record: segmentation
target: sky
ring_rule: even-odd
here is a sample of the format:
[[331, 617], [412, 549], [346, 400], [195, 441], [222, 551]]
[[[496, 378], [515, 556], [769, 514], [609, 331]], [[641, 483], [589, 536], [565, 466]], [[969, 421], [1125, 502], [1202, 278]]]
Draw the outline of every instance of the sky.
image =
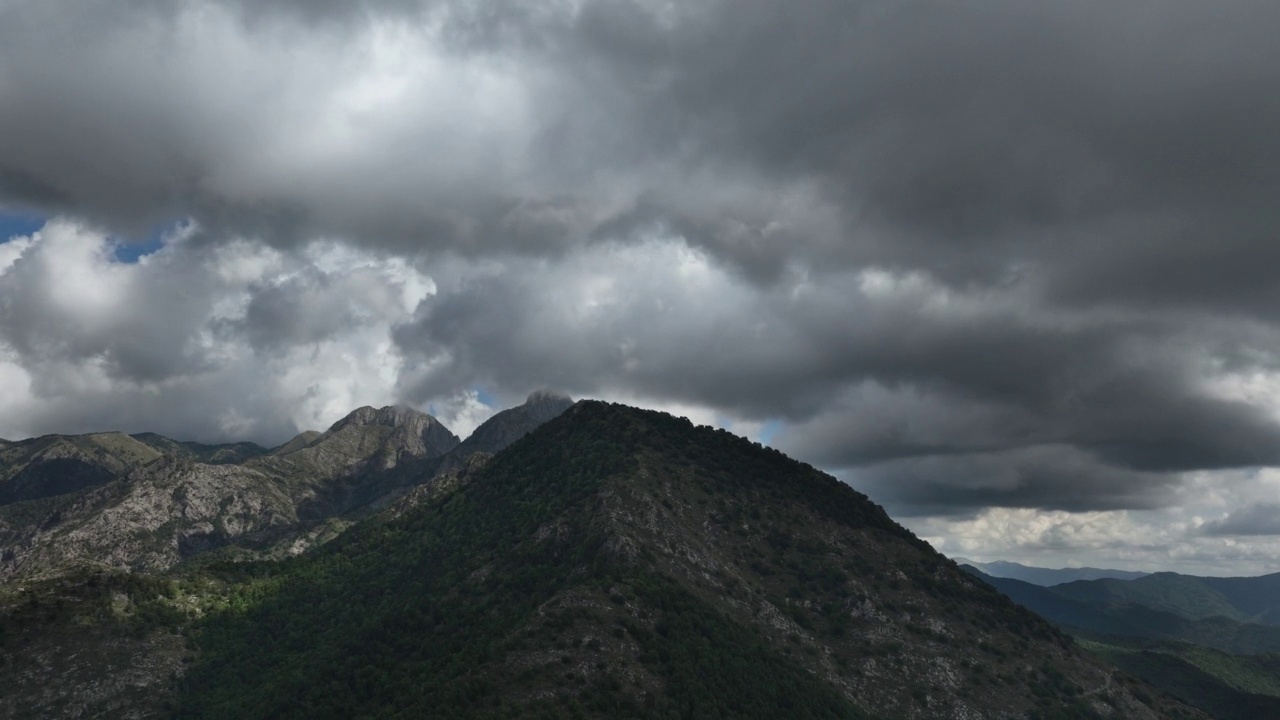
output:
[[116, 429], [211, 442], [247, 438], [268, 446], [333, 422], [358, 405], [408, 404], [431, 412], [460, 434], [539, 388], [663, 409], [761, 440], [847, 480], [944, 553], [977, 559], [1232, 575], [1280, 571], [1280, 99], [1280, 3], [1243, 1], [1077, 2], [865, 0], [501, 0], [235, 1], [0, 0], [0, 438]]

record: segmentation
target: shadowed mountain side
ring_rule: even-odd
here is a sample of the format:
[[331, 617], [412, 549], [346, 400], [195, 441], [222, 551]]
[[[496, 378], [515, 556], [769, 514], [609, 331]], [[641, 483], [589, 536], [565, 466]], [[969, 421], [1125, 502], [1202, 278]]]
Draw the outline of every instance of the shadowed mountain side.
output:
[[1280, 573], [1254, 577], [1200, 578], [1205, 586], [1217, 592], [1244, 616], [1255, 622], [1271, 625], [1280, 625]]
[[1065, 586], [1043, 587], [1013, 579], [989, 577], [969, 565], [961, 567], [980, 578], [1016, 603], [1061, 626], [1109, 636], [1124, 636], [1181, 641], [1216, 649], [1224, 652], [1252, 654], [1280, 652], [1280, 628], [1236, 621], [1225, 617], [1191, 618], [1145, 606], [1134, 602], [1118, 603], [1084, 599], [1060, 592]]
[[1076, 638], [1080, 644], [1123, 670], [1143, 679], [1162, 690], [1212, 714], [1218, 720], [1254, 720], [1280, 717], [1280, 655], [1233, 655], [1186, 643], [1132, 638], [1100, 637], [1085, 634]]
[[958, 569], [851, 488], [809, 467], [735, 436], [658, 413], [583, 401], [456, 480], [417, 490], [399, 511], [362, 523], [313, 553], [280, 563], [226, 565], [216, 570], [235, 586], [226, 613], [212, 615], [197, 633], [201, 657], [183, 681], [179, 717], [337, 717], [372, 716], [509, 717], [804, 717], [985, 718], [1028, 716], [1155, 718], [1198, 715], [1157, 696], [1140, 699], [1133, 684], [1076, 649], [1069, 638]]
[[285, 443], [270, 450], [270, 454], [275, 455], [284, 455], [304, 448], [317, 439], [322, 434], [320, 431], [310, 430], [299, 434]]
[[1133, 581], [1102, 580], [1098, 581], [1081, 581], [1055, 586], [1053, 590], [1061, 595], [1101, 605], [1136, 604], [1191, 619], [1220, 617], [1242, 622], [1275, 625], [1280, 617], [1280, 573], [1256, 577], [1218, 578], [1199, 577], [1161, 571]]
[[1087, 567], [1054, 569], [1029, 566], [1007, 561], [996, 561], [988, 563], [981, 563], [957, 556], [954, 560], [959, 564], [973, 566], [988, 576], [1015, 579], [1043, 586], [1051, 586], [1078, 580], [1092, 580], [1108, 578], [1124, 580], [1131, 580], [1146, 576], [1149, 573]]
[[51, 435], [7, 444], [0, 449], [0, 505], [57, 496], [104, 484], [122, 473], [156, 459], [162, 455], [159, 451], [122, 433], [98, 433], [78, 436]]
[[475, 431], [444, 457], [436, 472], [444, 472], [464, 466], [471, 455], [477, 453], [496, 454], [541, 425], [558, 416], [573, 405], [574, 401], [568, 397], [540, 391], [531, 394], [522, 405], [499, 412], [477, 427]]

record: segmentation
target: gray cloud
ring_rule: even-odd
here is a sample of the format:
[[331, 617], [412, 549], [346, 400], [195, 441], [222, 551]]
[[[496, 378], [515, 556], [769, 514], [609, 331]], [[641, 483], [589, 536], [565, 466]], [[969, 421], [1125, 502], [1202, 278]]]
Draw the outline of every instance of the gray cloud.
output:
[[1074, 511], [1160, 508], [1170, 502], [1181, 479], [1174, 475], [1113, 467], [1069, 445], [1027, 446], [1003, 452], [979, 452], [956, 456], [937, 455], [888, 461], [850, 474], [847, 480], [887, 505], [893, 513], [907, 516], [970, 514], [990, 506]]
[[[53, 3], [9, 13], [3, 131], [16, 141], [2, 162], [33, 198], [125, 227], [187, 214], [279, 242], [327, 233], [395, 248], [556, 252], [641, 221], [669, 226], [755, 279], [772, 280], [789, 263], [816, 269], [872, 263], [927, 270], [955, 281], [995, 281], [1014, 272], [1041, 273], [1060, 301], [1169, 300], [1190, 281], [1228, 304], [1273, 300], [1262, 272], [1241, 273], [1246, 282], [1215, 283], [1199, 263], [1209, 236], [1219, 270], [1246, 270], [1277, 219], [1265, 189], [1280, 177], [1274, 132], [1280, 108], [1269, 92], [1280, 64], [1268, 34], [1280, 11], [1263, 3], [1240, 3], [1223, 13], [1192, 2], [1121, 8], [1092, 3], [1031, 7], [1010, 1], [960, 5], [814, 0], [802, 4], [702, 2], [679, 7], [638, 1], [609, 0], [582, 4], [308, 3], [161, 5], [141, 2], [117, 11]], [[770, 199], [807, 188], [790, 213]], [[40, 39], [52, 31], [76, 39], [54, 51]], [[707, 191], [719, 183], [740, 188], [729, 195]], [[356, 152], [334, 149], [354, 140]]]
[[1225, 517], [1205, 523], [1200, 529], [1204, 534], [1214, 536], [1273, 536], [1280, 535], [1280, 503], [1255, 503], [1230, 512]]
[[[1280, 10], [1274, 3], [1163, 2], [1158, 5], [985, 3], [700, 1], [247, 3], [26, 3], [0, 10], [0, 208], [67, 215], [135, 240], [181, 217], [196, 224], [186, 243], [133, 273], [40, 245], [0, 278], [0, 349], [39, 397], [24, 410], [71, 427], [108, 421], [108, 406], [141, 424], [157, 405], [138, 391], [222, 406], [227, 423], [164, 418], [207, 437], [253, 426], [269, 435], [375, 398], [478, 410], [470, 391], [516, 400], [536, 386], [696, 406], [738, 421], [780, 420], [779, 447], [835, 470], [903, 513], [971, 513], [986, 505], [1078, 511], [1169, 506], [1193, 473], [1280, 465], [1275, 398], [1280, 385], [1275, 187], [1280, 179], [1280, 50], [1272, 40]], [[93, 298], [68, 290], [76, 266], [106, 273]], [[89, 369], [98, 374], [85, 411], [65, 399]], [[215, 381], [249, 400], [234, 406], [208, 389]], [[355, 391], [319, 375], [356, 371]]]
[[[711, 406], [747, 419], [785, 418], [790, 425], [773, 441], [785, 450], [830, 468], [848, 468], [852, 478], [873, 478], [901, 503], [970, 508], [982, 504], [1084, 508], [1147, 507], [1170, 500], [1169, 490], [1187, 471], [1277, 464], [1280, 459], [1280, 426], [1265, 407], [1216, 395], [1205, 385], [1204, 362], [1240, 339], [1229, 327], [1187, 334], [1186, 327], [1162, 321], [1028, 312], [1032, 298], [987, 293], [967, 296], [921, 280], [850, 278], [829, 287], [794, 279], [763, 292], [668, 242], [644, 248], [600, 248], [569, 263], [525, 265], [456, 280], [422, 303], [413, 322], [399, 326], [394, 337], [403, 354], [420, 362], [421, 371], [402, 376], [407, 394], [420, 398], [475, 384], [515, 392], [539, 381], [552, 382], [577, 394], [609, 392]], [[954, 492], [965, 484], [944, 469], [954, 462], [971, 478], [1009, 463], [1011, 476], [1030, 478], [985, 492], [982, 485]], [[1046, 446], [1072, 449], [1071, 482], [1058, 456], [1018, 455], [1022, 450]], [[1254, 336], [1252, 346], [1275, 343], [1271, 336]]]

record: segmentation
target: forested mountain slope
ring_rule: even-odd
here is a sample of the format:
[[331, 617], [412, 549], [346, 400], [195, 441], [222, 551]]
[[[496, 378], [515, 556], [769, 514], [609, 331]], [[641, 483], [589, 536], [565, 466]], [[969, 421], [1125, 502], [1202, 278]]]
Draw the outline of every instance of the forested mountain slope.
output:
[[468, 477], [396, 518], [362, 523], [318, 551], [283, 562], [210, 568], [234, 588], [224, 611], [210, 616], [196, 632], [200, 660], [186, 673], [178, 700], [181, 717], [575, 717], [1175, 717], [1195, 714], [1143, 691], [1075, 647], [1068, 637], [963, 573], [846, 485], [769, 449], [664, 414], [584, 401], [509, 447]]

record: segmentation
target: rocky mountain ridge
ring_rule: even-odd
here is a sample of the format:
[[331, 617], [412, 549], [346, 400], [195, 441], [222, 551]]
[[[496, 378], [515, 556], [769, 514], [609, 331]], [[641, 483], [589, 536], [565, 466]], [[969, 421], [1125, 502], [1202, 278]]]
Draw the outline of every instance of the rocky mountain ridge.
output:
[[[461, 450], [459, 439], [432, 416], [406, 407], [357, 408], [322, 433], [304, 433], [272, 452], [249, 444], [211, 446], [173, 441], [151, 433], [133, 437], [117, 433], [41, 438], [0, 447], [0, 493], [0, 500], [8, 493], [15, 499], [0, 506], [0, 583], [23, 577], [50, 577], [80, 564], [132, 571], [159, 573], [197, 556], [217, 550], [238, 558], [298, 553], [351, 524], [344, 517], [375, 511], [408, 489], [446, 470], [464, 466], [470, 452], [496, 452], [537, 425], [536, 418], [550, 416], [547, 397], [534, 395], [529, 402], [532, 412], [516, 408], [500, 413], [476, 430], [481, 437]], [[511, 413], [523, 419], [512, 431]], [[562, 409], [572, 403], [566, 398], [555, 403]]]

